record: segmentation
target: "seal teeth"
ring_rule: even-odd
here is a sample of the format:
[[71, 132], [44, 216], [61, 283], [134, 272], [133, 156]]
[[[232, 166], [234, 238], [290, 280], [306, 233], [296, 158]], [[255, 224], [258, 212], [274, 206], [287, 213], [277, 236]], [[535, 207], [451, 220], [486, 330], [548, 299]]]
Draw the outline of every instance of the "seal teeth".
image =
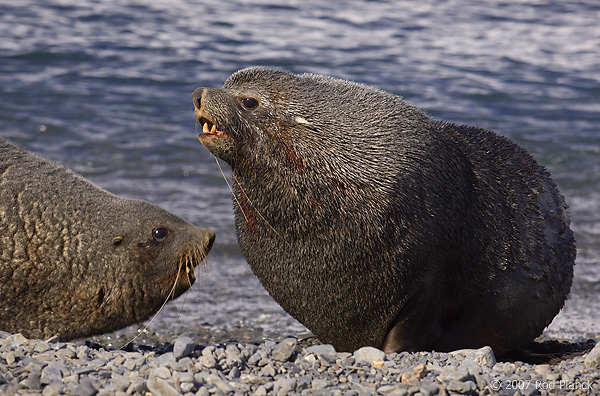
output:
[[[208, 123], [204, 123], [203, 126], [203, 133], [210, 133], [208, 125]], [[213, 127], [214, 129], [214, 124]]]
[[210, 131], [211, 134], [216, 134], [217, 132], [216, 125], [213, 124], [213, 125]]

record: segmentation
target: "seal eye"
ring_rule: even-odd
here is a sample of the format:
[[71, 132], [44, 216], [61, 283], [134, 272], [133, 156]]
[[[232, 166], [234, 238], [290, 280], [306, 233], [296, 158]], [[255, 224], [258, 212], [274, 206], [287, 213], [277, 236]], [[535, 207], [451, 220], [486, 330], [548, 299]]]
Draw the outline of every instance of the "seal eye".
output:
[[243, 97], [239, 99], [244, 108], [248, 110], [252, 110], [258, 107], [260, 105], [259, 104], [258, 100], [252, 97]]
[[153, 231], [153, 236], [156, 241], [161, 242], [167, 238], [169, 234], [169, 230], [167, 228], [161, 227], [156, 227]]

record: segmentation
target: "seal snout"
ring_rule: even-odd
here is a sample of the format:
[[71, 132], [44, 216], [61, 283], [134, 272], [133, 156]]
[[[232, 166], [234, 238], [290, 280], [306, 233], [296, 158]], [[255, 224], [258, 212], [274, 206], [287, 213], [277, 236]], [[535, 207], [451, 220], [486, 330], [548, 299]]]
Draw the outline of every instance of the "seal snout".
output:
[[202, 125], [202, 136], [213, 135], [224, 135], [224, 132], [220, 131], [215, 124], [202, 110], [202, 97], [207, 88], [201, 87], [195, 90], [193, 94], [193, 101], [195, 108], [195, 113], [199, 123]]

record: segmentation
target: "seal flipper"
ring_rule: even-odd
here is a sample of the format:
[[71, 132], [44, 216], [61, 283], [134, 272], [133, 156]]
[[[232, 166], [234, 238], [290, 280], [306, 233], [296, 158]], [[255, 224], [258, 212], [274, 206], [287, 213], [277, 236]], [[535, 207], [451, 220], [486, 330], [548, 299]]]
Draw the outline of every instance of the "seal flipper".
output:
[[[393, 321], [384, 341], [382, 349], [387, 354], [403, 351], [409, 351], [428, 350], [437, 343], [443, 331], [439, 319], [439, 309], [427, 301], [423, 301], [427, 293], [416, 293], [409, 298]], [[426, 334], [422, 331], [427, 328]]]

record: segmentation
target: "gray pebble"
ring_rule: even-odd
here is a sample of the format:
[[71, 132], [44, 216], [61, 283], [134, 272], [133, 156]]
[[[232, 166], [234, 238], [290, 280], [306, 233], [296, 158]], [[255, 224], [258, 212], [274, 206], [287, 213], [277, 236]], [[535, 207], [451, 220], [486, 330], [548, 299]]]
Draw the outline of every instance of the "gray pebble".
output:
[[272, 364], [270, 363], [268, 363], [262, 368], [261, 373], [263, 375], [269, 376], [273, 377], [275, 374], [275, 370]]
[[496, 363], [495, 356], [492, 349], [488, 346], [477, 349], [466, 349], [454, 351], [449, 353], [454, 357], [460, 362], [467, 360], [472, 361], [479, 365], [490, 367], [493, 367]]
[[162, 367], [158, 367], [151, 370], [150, 377], [151, 378], [171, 379], [172, 375], [171, 376], [171, 372], [167, 367], [161, 366]]
[[265, 389], [269, 392], [272, 390], [273, 390], [274, 386], [274, 382], [271, 381], [264, 384]]
[[561, 381], [562, 381], [567, 384], [570, 384], [574, 382], [574, 378], [568, 374], [567, 373], [563, 373], [561, 377]]
[[59, 368], [51, 366], [46, 366], [42, 371], [40, 380], [41, 384], [49, 384], [55, 381], [59, 381], [62, 379], [63, 375], [62, 371]]
[[387, 384], [389, 385], [384, 385], [380, 386], [377, 390], [377, 393], [387, 395], [394, 393], [398, 388], [398, 386], [394, 384]]
[[174, 344], [173, 353], [175, 358], [177, 359], [188, 356], [195, 348], [196, 345], [190, 337], [185, 336], [181, 336], [176, 339]]
[[216, 348], [213, 346], [208, 346], [202, 349], [202, 356], [209, 357], [213, 357], [213, 352], [214, 352]]
[[311, 378], [307, 376], [303, 375], [305, 376], [300, 376], [296, 378], [296, 390], [301, 391], [310, 387], [311, 383]]
[[270, 353], [275, 346], [276, 344], [274, 341], [270, 340], [266, 340], [261, 346], [265, 351], [267, 354]]
[[364, 395], [376, 395], [376, 393], [377, 393], [375, 389], [367, 385], [364, 385], [360, 383], [356, 383], [352, 384], [352, 389], [357, 391], [359, 395], [363, 396]]
[[[591, 394], [600, 388], [600, 373], [595, 366], [586, 366], [593, 360], [594, 350], [586, 356], [571, 357], [556, 364], [494, 363], [492, 351], [484, 349], [455, 351], [451, 353], [405, 352], [386, 355], [374, 348], [363, 348], [353, 354], [336, 352], [331, 345], [318, 345], [307, 347], [294, 358], [297, 347], [294, 339], [285, 339], [277, 343], [212, 345], [200, 347], [192, 343], [196, 352], [170, 352], [159, 354], [96, 349], [74, 343], [51, 343], [38, 340], [29, 340], [0, 332], [0, 394], [36, 393], [48, 396], [63, 394], [76, 394], [101, 396], [116, 395], [185, 395], [217, 396], [231, 394], [250, 394], [276, 396], [285, 394], [359, 396], [380, 394], [386, 396], [418, 396], [492, 394], [494, 381], [505, 384], [509, 381], [544, 381], [558, 386], [559, 380], [585, 385]], [[403, 374], [414, 370], [419, 364], [426, 368], [421, 375], [405, 376], [409, 382], [402, 383]], [[537, 391], [533, 385], [532, 390], [520, 390], [520, 395], [552, 394]], [[180, 336], [175, 342], [182, 345], [190, 343]]]
[[213, 384], [219, 389], [225, 392], [229, 392], [233, 391], [233, 388], [226, 382], [222, 379], [217, 377], [217, 378], [210, 381]]
[[73, 348], [66, 347], [68, 348], [61, 349], [57, 351], [57, 355], [56, 356], [60, 358], [61, 357], [67, 359], [73, 359], [77, 358], [76, 350]]
[[33, 349], [34, 352], [40, 353], [48, 351], [51, 349], [49, 344], [43, 341], [38, 341], [35, 345]]
[[507, 375], [511, 375], [515, 373], [516, 368], [515, 364], [511, 363], [505, 363], [504, 366], [504, 373]]
[[190, 372], [185, 372], [177, 371], [173, 373], [172, 377], [174, 381], [179, 382], [190, 382], [190, 383], [194, 382], [194, 374]]
[[96, 372], [96, 367], [86, 366], [84, 367], [78, 368], [73, 371], [73, 374], [81, 375]]
[[440, 391], [440, 386], [436, 384], [427, 384], [420, 387], [420, 393], [424, 396], [430, 396], [437, 395]]
[[547, 381], [559, 381], [561, 378], [561, 374], [559, 373], [551, 373], [547, 375], [546, 374], [545, 379]]
[[92, 382], [88, 379], [83, 379], [78, 386], [74, 389], [74, 394], [81, 396], [95, 396], [98, 392], [98, 391], [94, 386]]
[[276, 361], [284, 362], [288, 360], [294, 352], [298, 341], [294, 338], [287, 338], [277, 344], [272, 350], [271, 355]]
[[190, 392], [194, 389], [195, 385], [196, 384], [188, 382], [184, 382], [179, 385], [179, 386], [182, 392], [186, 393]]
[[11, 337], [11, 342], [15, 345], [20, 345], [24, 343], [29, 341], [26, 337], [19, 333], [16, 334], [9, 337], [10, 339]]
[[332, 345], [328, 344], [324, 344], [322, 345], [314, 345], [306, 348], [305, 351], [309, 353], [316, 354], [329, 354], [333, 355], [337, 354], [335, 349]]
[[296, 384], [296, 379], [294, 378], [280, 378], [275, 382], [274, 387], [274, 392], [279, 395], [286, 395], [295, 390]]
[[126, 369], [130, 371], [134, 370], [134, 369], [136, 365], [136, 361], [133, 359], [127, 359], [123, 364], [123, 365]]
[[370, 347], [363, 347], [354, 352], [354, 357], [356, 361], [360, 361], [365, 362], [371, 364], [375, 360], [384, 360], [386, 356], [384, 352], [376, 348]]
[[472, 394], [476, 388], [476, 384], [474, 382], [470, 381], [463, 382], [455, 380], [451, 380], [446, 386], [447, 390], [458, 393], [468, 395]]
[[265, 396], [267, 395], [267, 391], [264, 385], [260, 385], [256, 390], [254, 393], [255, 396]]
[[600, 342], [598, 342], [590, 352], [589, 352], [585, 358], [584, 363], [586, 367], [591, 368], [600, 369]]
[[[38, 372], [32, 372], [27, 375], [27, 378], [22, 381], [21, 380], [21, 384], [25, 386], [25, 388], [32, 390], [40, 390], [41, 388], [41, 374]], [[0, 383], [2, 382], [0, 379]]]
[[63, 385], [62, 383], [58, 381], [54, 381], [43, 388], [42, 395], [45, 396], [57, 396], [63, 394]]
[[[396, 388], [395, 390], [388, 394], [388, 396], [407, 396], [410, 394], [408, 389], [402, 388]], [[411, 395], [416, 396], [419, 392], [415, 393]]]
[[124, 376], [118, 375], [113, 375], [112, 380], [113, 386], [114, 384], [115, 389], [124, 391], [128, 389], [131, 383], [130, 379]]
[[158, 378], [156, 379], [148, 379], [147, 384], [148, 390], [155, 396], [176, 396], [181, 395], [171, 384], [163, 379]]
[[138, 379], [132, 384], [133, 388], [134, 391], [142, 395], [145, 395], [149, 390], [147, 386], [147, 382], [146, 380]]
[[[201, 387], [196, 394], [196, 396], [209, 396], [210, 394], [210, 393], [207, 387]], [[265, 394], [266, 396], [266, 393]]]
[[313, 390], [317, 390], [325, 388], [331, 385], [331, 381], [330, 381], [326, 379], [314, 379], [312, 382], [312, 388]]
[[253, 366], [258, 364], [259, 361], [263, 359], [262, 358], [261, 354], [257, 351], [249, 357], [248, 361], [247, 361], [249, 365]]
[[156, 359], [157, 364], [160, 366], [170, 366], [176, 363], [175, 358], [173, 352], [168, 352], [158, 356]]
[[217, 363], [213, 356], [208, 356], [208, 357], [203, 355], [198, 358], [198, 362], [203, 366], [207, 368], [212, 368], [216, 367]]
[[241, 374], [239, 368], [237, 367], [233, 367], [230, 372], [228, 376], [231, 379], [235, 379], [239, 378]]
[[7, 352], [4, 352], [1, 357], [5, 360], [7, 365], [9, 365], [9, 366], [14, 364], [16, 360], [15, 353], [11, 351]]
[[194, 374], [194, 381], [198, 383], [202, 384], [207, 382], [207, 379], [210, 374], [210, 373], [205, 371], [201, 371]]

